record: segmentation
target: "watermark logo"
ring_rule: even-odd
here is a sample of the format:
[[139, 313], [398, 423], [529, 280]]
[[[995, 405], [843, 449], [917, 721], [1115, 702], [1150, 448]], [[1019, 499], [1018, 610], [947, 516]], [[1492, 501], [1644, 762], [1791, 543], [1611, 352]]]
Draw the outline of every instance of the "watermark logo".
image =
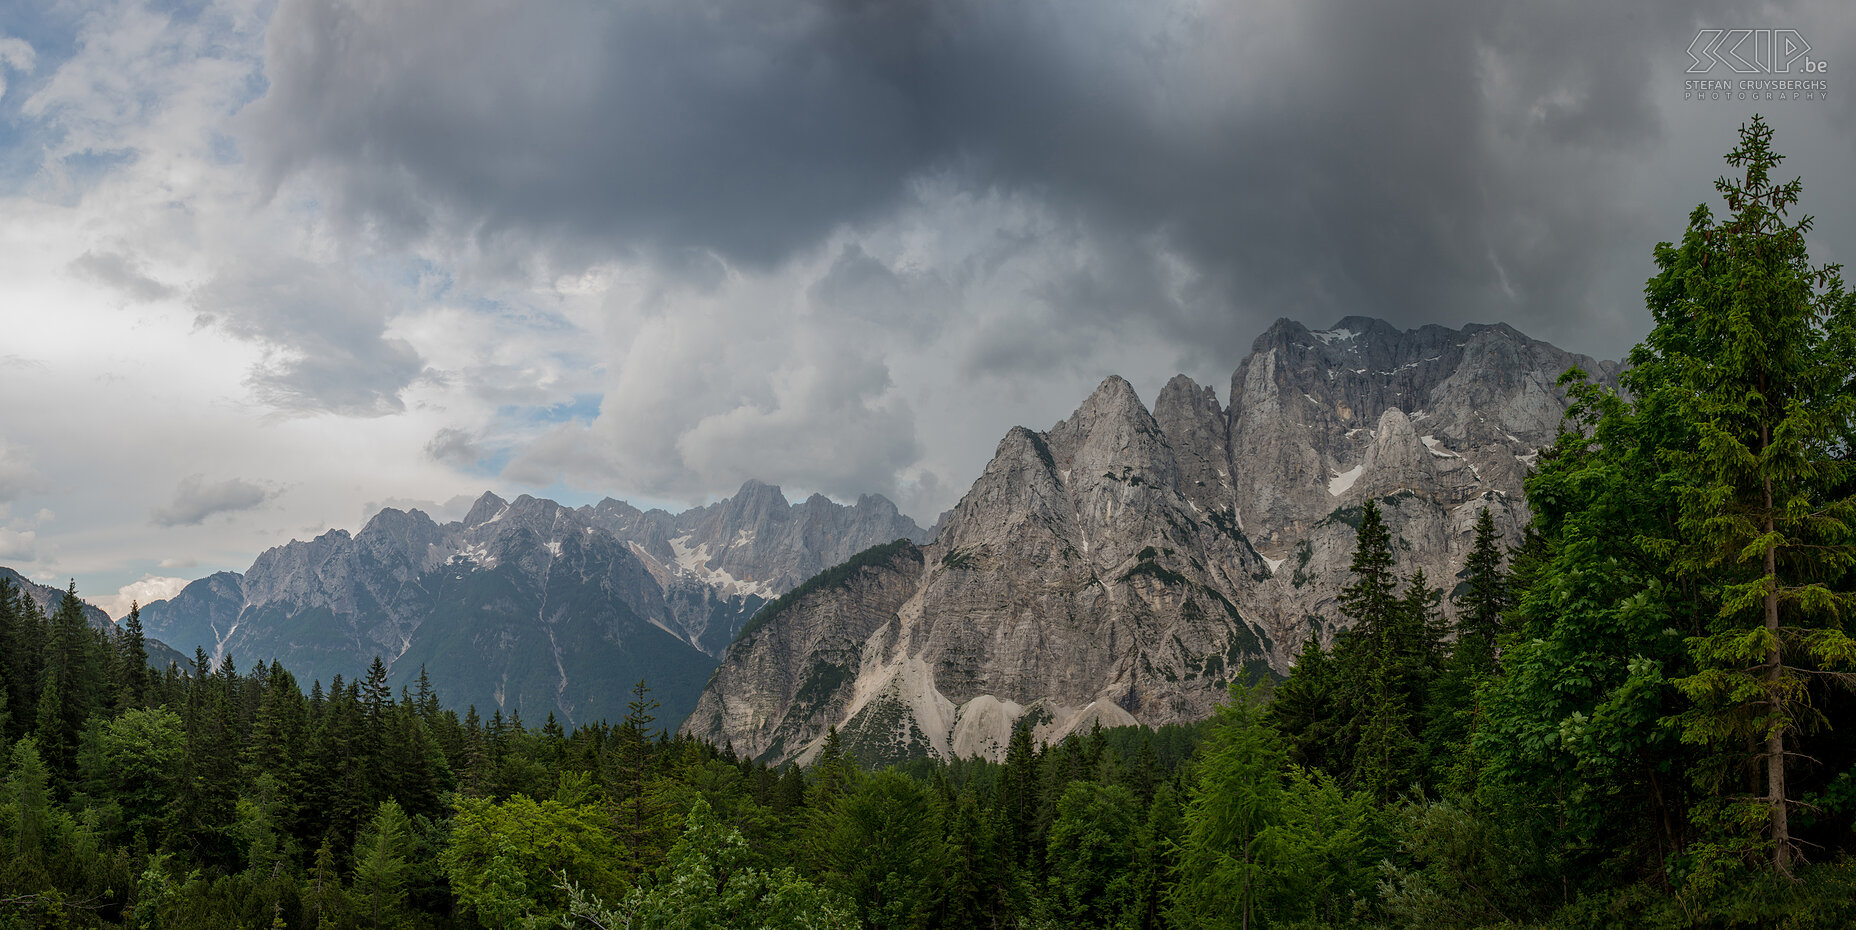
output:
[[1720, 64], [1737, 74], [1759, 74], [1828, 73], [1828, 61], [1810, 58], [1811, 46], [1796, 29], [1701, 29], [1687, 50], [1692, 63], [1686, 70], [1691, 74], [1707, 74]]
[[1686, 50], [1690, 61], [1682, 99], [1692, 101], [1821, 101], [1827, 99], [1829, 61], [1813, 56], [1811, 45], [1797, 29], [1768, 28], [1700, 29]]

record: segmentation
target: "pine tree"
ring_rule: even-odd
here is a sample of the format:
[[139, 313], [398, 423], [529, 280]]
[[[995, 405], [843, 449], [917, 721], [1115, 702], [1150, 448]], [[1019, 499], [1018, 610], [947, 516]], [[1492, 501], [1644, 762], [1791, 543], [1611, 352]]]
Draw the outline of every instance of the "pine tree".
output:
[[1809, 680], [1856, 663], [1856, 644], [1842, 623], [1856, 596], [1829, 581], [1856, 565], [1856, 497], [1850, 493], [1853, 463], [1846, 453], [1856, 432], [1856, 397], [1848, 387], [1856, 362], [1856, 296], [1845, 290], [1836, 265], [1810, 266], [1805, 240], [1814, 218], [1787, 219], [1800, 198], [1801, 180], [1778, 183], [1771, 174], [1784, 158], [1771, 149], [1772, 128], [1756, 116], [1726, 160], [1744, 175], [1715, 182], [1730, 212], [1723, 223], [1698, 206], [1680, 248], [1664, 242], [1655, 252], [1659, 273], [1645, 289], [1658, 326], [1637, 354], [1660, 356], [1674, 375], [1665, 388], [1684, 405], [1699, 430], [1699, 446], [1672, 456], [1687, 481], [1680, 494], [1682, 537], [1668, 549], [1681, 568], [1721, 584], [1720, 608], [1705, 634], [1689, 641], [1699, 670], [1676, 684], [1697, 706], [1684, 719], [1685, 739], [1726, 749], [1753, 741], [1766, 784], [1753, 803], [1763, 808], [1773, 868], [1790, 875], [1797, 854], [1790, 824], [1788, 774], [1800, 740], [1823, 720], [1812, 704]]
[[132, 601], [131, 610], [119, 628], [118, 648], [120, 655], [118, 663], [117, 706], [125, 710], [148, 706], [148, 693], [151, 679], [144, 631], [140, 618], [139, 603]]
[[1494, 666], [1498, 638], [1503, 630], [1504, 614], [1512, 602], [1507, 578], [1502, 569], [1502, 554], [1490, 507], [1484, 507], [1479, 515], [1475, 530], [1475, 537], [1463, 571], [1463, 589], [1456, 599], [1458, 604], [1456, 652], [1465, 653], [1464, 664], [1474, 677], [1484, 677]]
[[1412, 722], [1412, 712], [1404, 697], [1408, 670], [1404, 655], [1415, 647], [1416, 638], [1409, 632], [1409, 605], [1398, 596], [1390, 534], [1375, 501], [1369, 500], [1362, 507], [1350, 569], [1353, 580], [1340, 592], [1340, 614], [1353, 624], [1337, 641], [1332, 668], [1334, 721], [1331, 731], [1331, 760], [1336, 776], [1354, 787], [1371, 785], [1377, 794], [1389, 796], [1401, 787], [1410, 748], [1404, 736]]
[[614, 822], [631, 857], [631, 866], [635, 873], [644, 868], [648, 853], [653, 852], [665, 826], [660, 822], [665, 812], [664, 806], [651, 796], [649, 789], [653, 765], [651, 733], [657, 702], [649, 698], [649, 690], [645, 681], [641, 680], [633, 688], [633, 698], [627, 705], [627, 714], [615, 735], [613, 793], [615, 799]]
[[[1439, 757], [1440, 767], [1462, 757], [1474, 725], [1476, 689], [1495, 673], [1499, 638], [1504, 630], [1504, 615], [1511, 603], [1508, 580], [1502, 569], [1502, 554], [1489, 507], [1480, 512], [1473, 543], [1462, 574], [1455, 638], [1431, 696], [1424, 742]], [[1452, 774], [1460, 779], [1469, 773], [1460, 770]]]
[[1270, 723], [1281, 733], [1287, 742], [1290, 759], [1296, 764], [1338, 775], [1344, 773], [1347, 756], [1339, 742], [1347, 721], [1338, 702], [1341, 670], [1335, 659], [1322, 648], [1318, 629], [1311, 631], [1287, 680], [1276, 687], [1266, 713]]
[[997, 783], [995, 805], [1003, 817], [1002, 848], [1009, 865], [1031, 867], [1036, 849], [1034, 834], [1039, 814], [1038, 772], [1039, 760], [1030, 725], [1022, 719], [1015, 726], [1008, 745], [1004, 766]]
[[1390, 534], [1375, 501], [1368, 500], [1362, 507], [1356, 539], [1356, 547], [1349, 566], [1353, 581], [1342, 590], [1339, 600], [1341, 615], [1353, 622], [1352, 634], [1369, 653], [1375, 653], [1382, 647], [1381, 638], [1394, 619], [1397, 608], [1396, 580], [1394, 576]]
[[348, 925], [345, 918], [349, 902], [340, 879], [333, 840], [325, 838], [318, 849], [304, 889], [304, 911], [312, 918], [316, 929], [341, 927]]
[[100, 697], [105, 691], [100, 660], [72, 581], [53, 617], [44, 649], [40, 705], [35, 719], [40, 752], [48, 769], [61, 781], [68, 782], [74, 776], [78, 738], [87, 720], [102, 709]]
[[10, 771], [6, 781], [4, 794], [13, 822], [8, 825], [12, 841], [12, 855], [18, 866], [35, 870], [43, 865], [47, 850], [48, 818], [50, 814], [50, 799], [48, 793], [49, 774], [33, 739], [25, 738], [15, 743], [10, 754]]
[[388, 684], [388, 672], [381, 658], [377, 654], [373, 658], [365, 677], [360, 684], [360, 695], [366, 718], [371, 727], [381, 725], [389, 709], [393, 706], [390, 686]]
[[375, 815], [357, 839], [355, 846], [353, 880], [350, 887], [350, 898], [367, 926], [375, 928], [392, 923], [405, 904], [410, 865], [402, 854], [410, 836], [410, 822], [398, 804], [391, 799], [380, 803]]

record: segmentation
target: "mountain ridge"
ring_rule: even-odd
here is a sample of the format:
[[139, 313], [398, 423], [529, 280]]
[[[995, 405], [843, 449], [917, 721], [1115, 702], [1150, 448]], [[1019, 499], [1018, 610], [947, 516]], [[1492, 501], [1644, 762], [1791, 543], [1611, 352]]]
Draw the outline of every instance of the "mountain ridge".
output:
[[[1534, 455], [1553, 439], [1566, 405], [1556, 378], [1573, 365], [1613, 382], [1619, 366], [1566, 352], [1502, 324], [1400, 330], [1378, 320], [1349, 316], [1325, 331], [1281, 319], [1260, 335], [1233, 373], [1230, 404], [1183, 374], [1166, 382], [1150, 411], [1123, 377], [1110, 375], [1067, 417], [1044, 431], [1015, 426], [918, 558], [920, 569], [866, 567], [865, 588], [840, 588], [794, 606], [728, 649], [684, 730], [772, 762], [809, 758], [833, 725], [857, 758], [874, 765], [918, 754], [1000, 753], [1016, 722], [1028, 719], [1046, 741], [1098, 722], [1161, 724], [1203, 718], [1244, 671], [1283, 673], [1310, 634], [1330, 642], [1337, 629], [1334, 607], [1353, 542], [1349, 518], [1367, 498], [1382, 501], [1402, 554], [1400, 572], [1418, 568], [1448, 586], [1467, 550], [1471, 526], [1484, 509], [1511, 539], [1528, 518], [1520, 484]], [[801, 664], [794, 674], [771, 675], [764, 653]], [[839, 615], [857, 618], [848, 631], [829, 629]]]
[[569, 723], [621, 715], [626, 691], [639, 678], [650, 681], [668, 716], [681, 720], [719, 652], [761, 604], [836, 560], [850, 545], [924, 533], [880, 495], [842, 506], [820, 496], [789, 505], [778, 487], [750, 480], [736, 496], [677, 515], [638, 509], [610, 498], [578, 509], [524, 494], [511, 501], [486, 491], [460, 520], [440, 525], [422, 511], [383, 508], [354, 534], [339, 528], [260, 552], [246, 572], [222, 572], [190, 582], [175, 597], [144, 606], [144, 621], [154, 632], [245, 661], [277, 659], [305, 679], [358, 674], [376, 654], [389, 664], [392, 683], [407, 684], [424, 664], [433, 684], [455, 702], [505, 710], [556, 714]]

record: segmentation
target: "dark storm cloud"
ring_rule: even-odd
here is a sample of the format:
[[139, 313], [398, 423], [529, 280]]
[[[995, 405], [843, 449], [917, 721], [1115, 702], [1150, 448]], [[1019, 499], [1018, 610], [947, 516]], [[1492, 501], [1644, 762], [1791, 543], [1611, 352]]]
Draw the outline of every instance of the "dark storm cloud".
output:
[[[250, 113], [255, 155], [274, 180], [304, 173], [326, 186], [338, 212], [392, 237], [465, 236], [477, 247], [521, 242], [569, 263], [623, 252], [677, 256], [713, 251], [732, 262], [763, 266], [818, 244], [832, 229], [886, 215], [928, 177], [968, 192], [1017, 191], [1084, 231], [1101, 261], [1136, 273], [1114, 281], [1098, 267], [1062, 272], [1042, 290], [1067, 325], [1104, 326], [1133, 312], [1192, 352], [1235, 360], [1264, 321], [1282, 314], [1318, 322], [1361, 311], [1408, 324], [1503, 319], [1542, 335], [1569, 334], [1633, 301], [1653, 238], [1622, 170], [1664, 136], [1656, 102], [1679, 87], [1681, 54], [1698, 23], [1736, 18], [1736, 5], [1665, 0], [1643, 3], [1493, 4], [1481, 1], [1198, 4], [1095, 0], [828, 2], [824, 0], [657, 0], [526, 5], [433, 1], [381, 5], [325, 0], [284, 0], [269, 30], [269, 94]], [[848, 255], [832, 288], [884, 288]], [[1148, 266], [1176, 259], [1192, 272], [1184, 293]], [[1698, 200], [1719, 163], [1703, 158]]]
[[714, 248], [737, 259], [771, 261], [849, 217], [867, 214], [898, 196], [898, 183], [935, 155], [932, 134], [910, 82], [920, 56], [907, 50], [920, 28], [901, 25], [921, 18], [899, 4], [837, 9], [804, 0], [579, 2], [534, 6], [438, 0], [387, 5], [307, 0], [283, 3], [271, 23], [267, 62], [272, 91], [253, 113], [260, 156], [275, 175], [325, 168], [335, 176], [338, 210], [362, 214], [391, 233], [416, 234], [436, 223], [456, 223], [490, 242], [507, 233], [591, 237], [675, 253], [684, 247]]
[[197, 525], [215, 514], [254, 509], [274, 497], [276, 492], [237, 478], [208, 483], [203, 475], [195, 474], [182, 479], [177, 486], [174, 499], [167, 505], [151, 512], [151, 522], [162, 527]]

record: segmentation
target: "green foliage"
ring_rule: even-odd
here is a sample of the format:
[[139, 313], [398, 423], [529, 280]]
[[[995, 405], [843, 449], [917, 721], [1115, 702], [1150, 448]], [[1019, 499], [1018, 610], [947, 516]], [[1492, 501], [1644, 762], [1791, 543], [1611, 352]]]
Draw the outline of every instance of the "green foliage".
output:
[[411, 867], [402, 854], [410, 840], [411, 823], [396, 802], [389, 800], [381, 803], [375, 816], [357, 839], [353, 852], [354, 866], [350, 896], [362, 925], [374, 928], [397, 925], [406, 903], [407, 888]]
[[1142, 812], [1134, 795], [1126, 787], [1083, 781], [1070, 781], [1057, 803], [1057, 814], [1049, 835], [1047, 860], [1051, 917], [1066, 927], [1108, 927], [1120, 925], [1138, 910], [1138, 860], [1141, 849]]
[[539, 802], [521, 794], [500, 803], [481, 798], [458, 798], [452, 819], [451, 840], [441, 856], [445, 872], [460, 909], [475, 914], [488, 926], [502, 927], [535, 910], [546, 913], [563, 913], [568, 902], [557, 884], [562, 877], [606, 900], [617, 900], [628, 886], [618, 866], [623, 860], [604, 809], [594, 803], [573, 804], [551, 799]]
[[[1718, 610], [1687, 643], [1696, 669], [1673, 683], [1694, 705], [1681, 716], [1683, 738], [1720, 756], [1742, 753], [1749, 740], [1764, 774], [1764, 790], [1742, 798], [1743, 813], [1725, 813], [1725, 822], [1759, 820], [1776, 869], [1786, 873], [1797, 851], [1789, 828], [1791, 745], [1826, 721], [1813, 706], [1809, 678], [1856, 665], [1856, 644], [1843, 623], [1856, 598], [1844, 580], [1856, 562], [1856, 496], [1848, 450], [1856, 429], [1856, 399], [1847, 386], [1856, 362], [1856, 296], [1845, 290], [1837, 266], [1811, 267], [1804, 242], [1813, 218], [1787, 219], [1799, 200], [1801, 181], [1778, 183], [1771, 174], [1783, 159], [1770, 148], [1772, 129], [1756, 116], [1726, 160], [1745, 174], [1715, 183], [1731, 213], [1718, 224], [1705, 206], [1696, 208], [1681, 246], [1658, 245], [1659, 273], [1645, 289], [1658, 326], [1637, 353], [1664, 379], [1648, 385], [1696, 425], [1695, 445], [1670, 449], [1665, 458], [1685, 480], [1678, 490], [1678, 533], [1659, 541], [1679, 570], [1717, 585]], [[1709, 787], [1725, 786], [1737, 764], [1723, 758]]]
[[1421, 569], [1408, 578], [1404, 594], [1398, 594], [1390, 532], [1374, 500], [1360, 507], [1355, 551], [1350, 565], [1353, 579], [1341, 592], [1340, 613], [1353, 625], [1338, 638], [1333, 656], [1324, 655], [1316, 634], [1306, 643], [1269, 719], [1285, 734], [1292, 759], [1328, 772], [1348, 787], [1367, 790], [1385, 804], [1414, 786], [1429, 788], [1438, 782], [1423, 735], [1435, 718], [1452, 710], [1438, 705], [1433, 695], [1441, 661], [1443, 627], [1439, 607], [1442, 593], [1430, 586]]
[[940, 893], [941, 871], [947, 855], [940, 802], [921, 783], [888, 769], [864, 779], [831, 806], [808, 830], [808, 847], [823, 884], [853, 902], [862, 925], [873, 929], [926, 927]]
[[567, 926], [628, 927], [638, 930], [732, 930], [741, 926], [770, 930], [852, 930], [860, 925], [849, 902], [799, 877], [791, 867], [772, 870], [758, 868], [741, 832], [718, 821], [706, 801], [699, 800], [691, 807], [685, 830], [670, 851], [655, 883], [634, 890], [615, 912], [582, 894], [573, 894]]
[[1545, 831], [1521, 808], [1491, 805], [1479, 798], [1407, 802], [1395, 812], [1394, 828], [1400, 855], [1381, 864], [1381, 892], [1386, 910], [1405, 925], [1417, 927], [1464, 928], [1521, 924], [1546, 918], [1561, 901], [1555, 892], [1560, 885]]
[[1220, 708], [1214, 729], [1198, 767], [1198, 776], [1185, 812], [1179, 883], [1174, 888], [1171, 916], [1184, 927], [1252, 926], [1267, 888], [1263, 839], [1266, 829], [1280, 821], [1287, 755], [1279, 735], [1262, 719], [1260, 692], [1233, 690], [1233, 700]]
[[83, 773], [84, 794], [99, 806], [108, 806], [115, 825], [111, 839], [126, 843], [138, 837], [148, 843], [160, 843], [170, 807], [176, 802], [177, 778], [184, 746], [183, 724], [178, 715], [164, 708], [130, 710], [101, 726], [86, 729]]
[[[1806, 264], [1794, 184], [1772, 184], [1769, 131], [1755, 121], [1732, 158], [1745, 177], [1721, 182], [1732, 216], [1697, 211], [1680, 246], [1661, 245], [1647, 295], [1657, 326], [1613, 392], [1568, 375], [1569, 423], [1527, 483], [1532, 521], [1506, 572], [1487, 507], [1455, 592], [1457, 625], [1447, 651], [1440, 592], [1418, 571], [1402, 577], [1380, 500], [1333, 514], [1359, 534], [1338, 616], [1321, 616], [1286, 682], [1237, 691], [1208, 724], [1098, 731], [1039, 746], [1051, 709], [1035, 704], [1018, 721], [1002, 761], [921, 759], [866, 773], [891, 708], [872, 701], [844, 737], [830, 730], [811, 773], [775, 768], [661, 729], [642, 681], [622, 722], [526, 728], [515, 706], [448, 712], [424, 675], [396, 701], [383, 661], [303, 690], [277, 662], [240, 672], [228, 656], [155, 677], [138, 674], [139, 628], [106, 635], [85, 626], [72, 588], [50, 618], [0, 575], [0, 927], [849, 927], [1844, 927], [1856, 922], [1856, 751], [1847, 613], [1856, 583], [1850, 448], [1856, 448], [1856, 325], [1835, 270]], [[761, 625], [807, 594], [920, 551], [901, 541], [862, 553], [758, 613]], [[1231, 676], [1236, 655], [1269, 648], [1235, 637], [1224, 654], [1196, 657], [1198, 675]], [[1181, 585], [1158, 546], [1138, 552], [1134, 573]], [[481, 604], [507, 593], [494, 571], [455, 577]], [[461, 655], [497, 628], [474, 613], [451, 630]], [[805, 672], [821, 696], [846, 669], [835, 658]], [[513, 682], [549, 671], [543, 656], [507, 657]], [[579, 590], [562, 581], [563, 632], [572, 640]], [[1238, 610], [1193, 589], [1191, 611]], [[950, 570], [984, 554], [955, 550], [942, 559]]]

